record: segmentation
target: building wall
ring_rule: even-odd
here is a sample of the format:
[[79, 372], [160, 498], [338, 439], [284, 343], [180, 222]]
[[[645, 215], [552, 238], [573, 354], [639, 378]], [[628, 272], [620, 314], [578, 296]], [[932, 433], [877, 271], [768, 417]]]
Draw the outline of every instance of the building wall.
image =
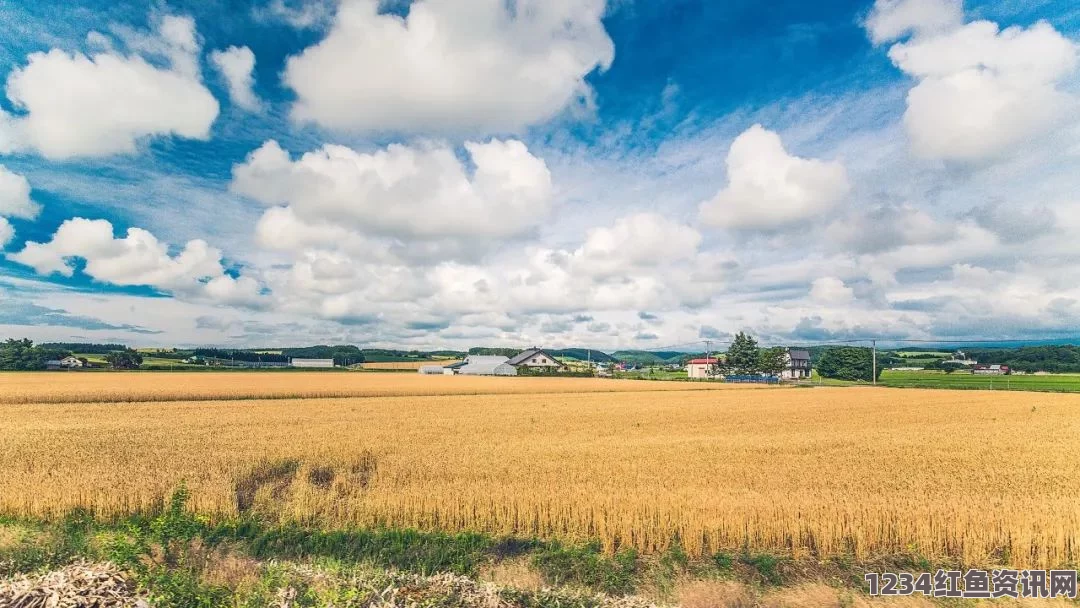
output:
[[334, 366], [333, 359], [292, 359], [290, 363], [291, 366], [297, 368], [333, 368]]
[[687, 366], [688, 378], [704, 379], [708, 378], [708, 370], [710, 366], [706, 364], [690, 364]]

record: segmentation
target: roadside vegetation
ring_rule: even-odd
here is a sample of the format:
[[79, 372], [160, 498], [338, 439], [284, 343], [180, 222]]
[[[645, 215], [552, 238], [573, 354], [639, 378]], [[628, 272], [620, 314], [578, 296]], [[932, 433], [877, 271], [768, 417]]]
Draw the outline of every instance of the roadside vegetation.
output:
[[[805, 606], [808, 593], [821, 605], [846, 606], [857, 598], [865, 604], [862, 573], [869, 569], [915, 569], [956, 564], [934, 564], [915, 555], [863, 563], [850, 556], [823, 560], [741, 550], [691, 558], [676, 541], [662, 554], [645, 556], [629, 549], [610, 554], [597, 543], [573, 544], [545, 540], [390, 529], [323, 529], [294, 524], [268, 523], [253, 515], [215, 520], [188, 510], [190, 494], [182, 484], [157, 509], [120, 518], [98, 519], [85, 509], [76, 509], [55, 520], [0, 519], [0, 603], [5, 602], [5, 590], [48, 584], [46, 573], [84, 564], [104, 564], [96, 569], [115, 573], [111, 585], [158, 608], [204, 608], [288, 606], [407, 606], [569, 608], [640, 608], [677, 603], [697, 608], [712, 606]], [[22, 580], [21, 586], [3, 582]]]

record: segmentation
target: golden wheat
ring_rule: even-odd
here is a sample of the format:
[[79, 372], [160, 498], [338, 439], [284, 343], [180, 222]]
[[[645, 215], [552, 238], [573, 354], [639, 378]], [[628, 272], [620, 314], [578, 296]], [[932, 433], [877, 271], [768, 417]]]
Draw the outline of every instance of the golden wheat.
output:
[[200, 400], [295, 399], [361, 397], [610, 392], [683, 391], [760, 388], [764, 385], [726, 385], [718, 383], [686, 382], [643, 383], [639, 381], [590, 378], [439, 376], [422, 376], [418, 374], [342, 372], [134, 372], [0, 373], [0, 403], [95, 403]]
[[[1046, 567], [1076, 563], [1080, 554], [1080, 395], [848, 388], [770, 390], [676, 391], [687, 384], [628, 383], [640, 390], [617, 393], [562, 392], [560, 382], [532, 384], [534, 393], [421, 396], [410, 379], [397, 388], [407, 396], [330, 399], [91, 404], [11, 404], [0, 406], [0, 514], [50, 516], [87, 505], [104, 514], [121, 514], [152, 506], [184, 479], [193, 493], [193, 509], [228, 516], [242, 509], [326, 525], [381, 525], [600, 540], [609, 548], [631, 546], [645, 552], [662, 551], [676, 538], [694, 555], [747, 547], [825, 556], [852, 552], [861, 557], [898, 553], [961, 558], [969, 564], [1010, 563]], [[19, 376], [29, 383], [65, 375]], [[161, 384], [194, 376], [158, 375]], [[221, 379], [249, 382], [245, 375], [222, 374]], [[383, 388], [413, 376], [392, 375]], [[195, 390], [163, 386], [162, 391]]]

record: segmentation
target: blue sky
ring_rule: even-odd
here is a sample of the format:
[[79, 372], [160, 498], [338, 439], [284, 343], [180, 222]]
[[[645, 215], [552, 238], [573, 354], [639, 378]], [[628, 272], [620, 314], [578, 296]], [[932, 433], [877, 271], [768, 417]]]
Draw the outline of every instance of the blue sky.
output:
[[122, 341], [142, 345], [253, 345], [333, 341], [422, 348], [487, 344], [650, 348], [749, 331], [775, 343], [862, 337], [1051, 339], [1074, 336], [1080, 312], [1076, 273], [1080, 161], [1080, 9], [1065, 1], [860, 0], [815, 3], [472, 0], [255, 0], [251, 3], [207, 2], [0, 2], [7, 39], [0, 51], [0, 334], [48, 340]]

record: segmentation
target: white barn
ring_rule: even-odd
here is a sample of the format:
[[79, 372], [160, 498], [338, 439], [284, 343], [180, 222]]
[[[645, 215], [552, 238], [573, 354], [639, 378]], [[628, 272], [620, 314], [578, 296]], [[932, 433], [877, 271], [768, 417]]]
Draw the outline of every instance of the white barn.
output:
[[455, 370], [456, 373], [462, 375], [484, 375], [507, 376], [516, 376], [517, 372], [516, 368], [508, 363], [509, 359], [503, 356], [486, 356], [470, 355], [465, 360], [464, 364]]
[[290, 361], [290, 366], [296, 368], [334, 368], [334, 359], [314, 359], [292, 358]]

